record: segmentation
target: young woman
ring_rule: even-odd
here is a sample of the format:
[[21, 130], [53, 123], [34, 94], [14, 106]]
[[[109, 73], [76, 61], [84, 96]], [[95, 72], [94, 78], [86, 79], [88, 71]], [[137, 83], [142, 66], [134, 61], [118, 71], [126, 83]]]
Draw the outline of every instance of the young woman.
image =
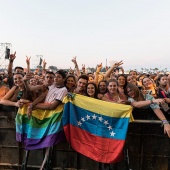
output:
[[129, 83], [133, 84], [137, 86], [137, 83], [136, 79], [134, 79], [132, 75], [127, 75], [126, 80], [127, 78], [127, 83]]
[[[165, 101], [167, 97], [168, 98], [170, 98], [170, 87], [168, 87], [168, 80], [166, 75], [160, 75], [157, 79], [158, 93], [158, 97], [163, 98], [165, 98]], [[170, 99], [168, 100], [167, 101], [168, 101], [170, 100]], [[169, 103], [170, 103], [170, 102], [168, 102]]]
[[29, 103], [31, 100], [32, 102], [32, 96], [30, 92], [26, 90], [25, 85], [24, 87], [23, 76], [21, 73], [15, 73], [14, 78], [14, 82], [15, 86], [13, 86], [7, 94], [1, 99], [0, 104], [6, 105], [8, 106], [12, 106], [21, 107], [24, 105], [22, 104]]
[[66, 89], [67, 87], [68, 92], [73, 92], [76, 86], [76, 79], [74, 75], [68, 75], [66, 78], [65, 83]]
[[164, 103], [164, 100], [162, 99], [156, 99], [151, 95], [148, 94], [144, 95], [142, 94], [136, 86], [132, 84], [128, 84], [126, 88], [126, 93], [128, 96], [128, 100], [131, 104], [133, 107], [140, 108], [147, 106], [150, 106], [151, 108], [157, 116], [162, 122], [164, 126], [164, 131], [170, 138], [170, 126], [164, 115], [160, 109], [159, 104]]
[[170, 112], [170, 106], [169, 108], [170, 104], [170, 87], [168, 85], [168, 80], [166, 75], [160, 75], [159, 77], [158, 75], [157, 82], [158, 90], [157, 95], [159, 98], [163, 98], [164, 99], [166, 103], [161, 105], [163, 110], [166, 112]]
[[149, 94], [156, 98], [157, 98], [157, 94], [155, 86], [154, 80], [153, 80], [148, 77], [144, 77], [142, 80], [142, 84], [144, 88], [144, 93]]
[[138, 87], [140, 91], [144, 88], [138, 83], [139, 82], [135, 79], [134, 79], [132, 75], [127, 75], [126, 80], [127, 78], [127, 83], [133, 84]]
[[122, 93], [119, 93], [118, 88], [118, 84], [117, 80], [113, 79], [109, 79], [111, 80], [108, 80], [107, 85], [107, 93], [102, 97], [102, 101], [103, 100], [111, 102], [125, 104], [126, 102], [126, 98], [123, 94], [122, 96]]
[[97, 98], [97, 87], [95, 83], [91, 82], [87, 84], [86, 89], [86, 96], [94, 98]]
[[124, 96], [125, 99], [127, 99], [125, 93], [124, 94], [125, 88], [127, 84], [126, 76], [123, 74], [121, 74], [117, 76], [118, 88], [119, 93], [123, 94], [121, 95]]
[[99, 82], [98, 87], [98, 93], [103, 94], [105, 94], [107, 91], [106, 84], [107, 86], [107, 81], [103, 80]]

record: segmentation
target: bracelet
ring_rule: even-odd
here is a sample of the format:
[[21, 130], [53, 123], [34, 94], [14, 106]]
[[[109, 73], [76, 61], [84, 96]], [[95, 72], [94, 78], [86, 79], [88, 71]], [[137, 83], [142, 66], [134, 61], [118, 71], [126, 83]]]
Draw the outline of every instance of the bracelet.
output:
[[165, 118], [163, 121], [162, 119], [162, 126], [166, 124], [170, 124], [169, 123]]
[[10, 60], [10, 62], [13, 62], [13, 60]]

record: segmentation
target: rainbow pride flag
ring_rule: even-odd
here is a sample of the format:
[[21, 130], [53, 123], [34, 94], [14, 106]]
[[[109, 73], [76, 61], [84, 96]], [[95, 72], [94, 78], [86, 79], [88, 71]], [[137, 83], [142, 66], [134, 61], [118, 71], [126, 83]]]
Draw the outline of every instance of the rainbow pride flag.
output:
[[113, 163], [121, 161], [123, 157], [123, 150], [129, 123], [131, 121], [133, 121], [132, 111], [132, 107], [128, 105], [119, 104], [108, 102], [103, 101], [88, 97], [76, 94], [74, 98], [68, 97], [64, 98], [64, 111], [62, 120], [66, 137], [68, 141], [71, 145], [73, 149], [82, 154], [98, 162], [107, 163]]
[[27, 105], [18, 110], [18, 112], [16, 118], [16, 141], [24, 143], [26, 151], [27, 150], [32, 150], [44, 148], [52, 146], [60, 142], [65, 139], [65, 137], [61, 119], [62, 119], [63, 109], [63, 104], [61, 104], [54, 110], [43, 110], [39, 109], [32, 111], [32, 116], [29, 120], [26, 113], [27, 109]]

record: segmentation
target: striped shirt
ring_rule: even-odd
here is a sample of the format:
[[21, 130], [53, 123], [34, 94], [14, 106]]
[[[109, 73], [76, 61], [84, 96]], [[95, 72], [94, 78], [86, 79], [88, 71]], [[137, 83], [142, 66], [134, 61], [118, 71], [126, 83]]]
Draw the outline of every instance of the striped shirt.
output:
[[45, 103], [51, 103], [55, 100], [61, 101], [61, 103], [63, 99], [67, 94], [68, 92], [66, 87], [61, 87], [59, 88], [54, 85], [51, 85], [49, 88], [49, 90], [47, 94], [45, 99]]

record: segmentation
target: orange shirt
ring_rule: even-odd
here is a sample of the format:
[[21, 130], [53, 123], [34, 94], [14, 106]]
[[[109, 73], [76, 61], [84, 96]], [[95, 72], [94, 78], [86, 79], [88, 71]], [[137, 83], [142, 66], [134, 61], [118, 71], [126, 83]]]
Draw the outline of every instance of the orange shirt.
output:
[[1, 99], [7, 94], [10, 89], [6, 86], [2, 85], [1, 87], [0, 85], [0, 99]]

